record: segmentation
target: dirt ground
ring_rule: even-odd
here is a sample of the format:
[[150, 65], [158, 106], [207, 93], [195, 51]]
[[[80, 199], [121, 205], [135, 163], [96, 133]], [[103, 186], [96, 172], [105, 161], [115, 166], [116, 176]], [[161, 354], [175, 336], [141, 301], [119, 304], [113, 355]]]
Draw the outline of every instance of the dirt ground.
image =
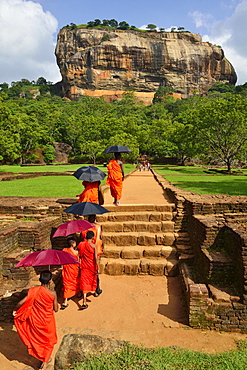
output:
[[[187, 326], [184, 297], [181, 288], [179, 277], [168, 278], [159, 276], [115, 276], [101, 275], [101, 286], [103, 293], [97, 298], [90, 296], [88, 300], [89, 308], [83, 311], [77, 310], [81, 301], [70, 299], [68, 308], [56, 314], [58, 342], [54, 349], [52, 361], [48, 369], [53, 369], [54, 356], [64, 335], [71, 333], [94, 334], [128, 341], [135, 344], [142, 344], [148, 347], [178, 346], [183, 348], [211, 353], [227, 351], [236, 348], [236, 339], [247, 339], [247, 335], [235, 333], [228, 333], [205, 330], [192, 329]], [[23, 370], [34, 369], [37, 365], [37, 360], [28, 355], [25, 347], [20, 340], [12, 324], [1, 324], [0, 329], [0, 370]], [[159, 204], [167, 202], [163, 196], [161, 187], [157, 184], [150, 172], [136, 172], [125, 180], [121, 204]], [[105, 205], [112, 204], [112, 199], [108, 191], [105, 197]], [[61, 304], [61, 296], [58, 300]]]

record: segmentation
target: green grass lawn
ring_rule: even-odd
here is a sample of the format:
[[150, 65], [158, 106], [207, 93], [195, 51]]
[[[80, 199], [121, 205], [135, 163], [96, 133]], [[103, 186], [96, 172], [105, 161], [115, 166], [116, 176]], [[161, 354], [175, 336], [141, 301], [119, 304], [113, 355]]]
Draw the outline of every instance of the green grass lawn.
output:
[[243, 175], [229, 175], [225, 174], [213, 173], [209, 171], [202, 167], [191, 167], [153, 166], [153, 168], [156, 172], [165, 177], [168, 181], [174, 185], [186, 190], [200, 194], [216, 194], [239, 195], [243, 195], [247, 196], [247, 170], [243, 170]]
[[219, 354], [208, 354], [195, 351], [191, 351], [178, 348], [159, 348], [151, 349], [139, 347], [132, 345], [127, 345], [120, 351], [114, 354], [93, 355], [80, 364], [75, 365], [72, 369], [77, 370], [135, 370], [139, 369], [146, 370], [227, 370], [243, 370], [247, 368], [247, 341], [239, 341], [239, 349]]
[[[81, 182], [71, 175], [72, 176], [45, 176], [27, 179], [21, 179], [10, 181], [0, 181], [0, 196], [11, 196], [34, 197], [73, 197], [82, 192], [84, 188], [81, 183]], [[78, 165], [51, 166], [43, 166], [41, 171], [39, 166], [32, 168], [32, 171], [29, 171], [30, 167], [19, 167], [15, 173], [20, 173], [19, 170], [28, 169], [28, 172], [48, 172], [46, 168], [52, 168], [50, 172], [57, 172], [74, 171], [84, 165]], [[124, 167], [126, 175], [136, 167], [127, 163]], [[5, 167], [5, 172], [15, 172], [8, 169], [16, 166], [0, 166], [1, 171], [1, 167]], [[107, 168], [103, 166], [97, 165], [98, 168], [107, 173]], [[106, 178], [100, 183], [105, 185]]]

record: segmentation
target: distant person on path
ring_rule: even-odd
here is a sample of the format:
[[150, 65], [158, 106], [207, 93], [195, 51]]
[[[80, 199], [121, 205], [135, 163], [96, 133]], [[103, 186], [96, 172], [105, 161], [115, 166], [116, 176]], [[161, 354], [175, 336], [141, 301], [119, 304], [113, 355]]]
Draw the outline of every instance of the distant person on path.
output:
[[96, 292], [97, 287], [98, 265], [98, 259], [96, 245], [93, 243], [94, 233], [93, 231], [88, 231], [86, 235], [86, 240], [78, 244], [79, 255], [81, 259], [80, 268], [81, 268], [80, 287], [83, 294], [83, 300], [81, 310], [88, 308], [87, 297], [88, 293], [93, 293], [97, 298], [98, 294]]
[[106, 183], [110, 186], [110, 190], [111, 194], [114, 199], [114, 203], [117, 207], [119, 204], [119, 200], [121, 199], [122, 193], [122, 189], [124, 177], [124, 173], [123, 164], [121, 160], [121, 153], [115, 153], [115, 159], [112, 159], [109, 163], [107, 167], [108, 169], [108, 175]]
[[100, 185], [100, 181], [91, 182], [85, 181], [83, 181], [82, 184], [85, 188], [83, 192], [81, 194], [77, 195], [79, 198], [78, 203], [86, 202], [90, 202], [94, 203], [99, 204], [99, 197]]
[[[63, 265], [62, 273], [63, 289], [64, 294], [63, 295], [64, 301], [60, 308], [61, 309], [63, 310], [68, 307], [68, 299], [74, 296], [80, 292], [80, 284], [79, 269], [79, 265], [77, 264], [67, 264]], [[71, 238], [67, 240], [68, 247], [62, 250], [68, 253], [74, 257], [79, 261], [79, 257], [77, 248], [76, 247], [76, 240], [72, 238]]]
[[28, 291], [27, 296], [20, 301], [13, 312], [14, 320], [17, 331], [23, 343], [27, 346], [29, 354], [41, 361], [40, 369], [45, 369], [46, 365], [49, 361], [54, 347], [57, 341], [56, 329], [54, 313], [58, 311], [57, 297], [56, 292], [50, 290], [49, 287], [52, 276], [51, 272], [47, 270], [41, 272], [40, 277], [41, 286], [37, 287], [31, 287]]
[[150, 162], [147, 162], [147, 167], [149, 172], [151, 168], [151, 166]]

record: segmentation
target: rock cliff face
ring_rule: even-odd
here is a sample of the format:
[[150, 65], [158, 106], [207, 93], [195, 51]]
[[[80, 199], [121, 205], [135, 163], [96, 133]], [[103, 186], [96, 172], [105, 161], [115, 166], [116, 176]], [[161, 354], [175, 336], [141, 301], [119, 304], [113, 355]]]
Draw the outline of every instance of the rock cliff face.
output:
[[73, 98], [85, 94], [85, 90], [113, 90], [124, 91], [129, 88], [139, 92], [155, 92], [160, 85], [172, 87], [184, 97], [197, 93], [204, 93], [217, 81], [235, 84], [237, 78], [233, 66], [225, 59], [223, 49], [206, 42], [202, 42], [200, 35], [183, 32], [177, 33], [164, 33], [99, 29], [79, 29], [63, 28], [59, 33], [55, 52], [62, 77], [62, 84], [66, 96]]

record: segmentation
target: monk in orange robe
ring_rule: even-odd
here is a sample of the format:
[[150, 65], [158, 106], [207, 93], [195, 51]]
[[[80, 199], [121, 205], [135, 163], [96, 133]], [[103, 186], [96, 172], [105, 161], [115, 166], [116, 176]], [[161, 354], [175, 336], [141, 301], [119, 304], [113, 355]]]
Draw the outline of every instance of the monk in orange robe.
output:
[[[64, 294], [63, 295], [64, 301], [60, 308], [62, 310], [68, 307], [68, 302], [67, 304], [68, 299], [74, 296], [80, 292], [79, 264], [65, 264], [62, 271], [63, 289]], [[65, 248], [62, 250], [68, 253], [74, 257], [79, 261], [78, 250], [76, 250], [76, 240], [72, 238], [71, 238], [67, 240], [68, 248]]]
[[97, 223], [96, 222], [96, 215], [89, 215], [88, 217], [88, 221], [93, 224], [95, 225], [95, 227], [87, 229], [87, 230], [81, 232], [81, 236], [84, 241], [86, 238], [87, 231], [93, 231], [94, 235], [94, 236], [92, 240], [93, 244], [97, 245], [96, 246], [98, 258], [99, 257], [102, 255], [103, 251], [103, 247], [102, 234], [101, 225]]
[[50, 358], [53, 350], [53, 348], [57, 341], [56, 329], [54, 313], [58, 311], [57, 297], [56, 292], [50, 290], [49, 287], [52, 276], [51, 271], [46, 270], [40, 273], [40, 278], [41, 286], [37, 287], [33, 287], [28, 290], [27, 296], [20, 301], [13, 312], [14, 320], [17, 331], [23, 343], [27, 346], [29, 354], [41, 361], [40, 369], [44, 369]]
[[81, 310], [88, 308], [87, 301], [87, 296], [89, 292], [97, 296], [96, 290], [97, 288], [98, 257], [97, 254], [96, 245], [92, 242], [94, 235], [93, 231], [88, 231], [86, 235], [86, 240], [78, 244], [79, 255], [81, 259], [80, 268], [81, 268], [80, 287], [83, 293], [83, 302], [81, 308]]
[[114, 199], [114, 204], [118, 206], [122, 195], [122, 188], [123, 184], [124, 176], [123, 164], [121, 160], [121, 153], [115, 153], [115, 159], [112, 159], [109, 163], [107, 167], [108, 169], [108, 175], [106, 183], [110, 186], [110, 190], [111, 194]]
[[83, 181], [82, 184], [85, 188], [83, 192], [81, 194], [77, 195], [79, 198], [78, 203], [86, 202], [99, 203], [98, 195], [99, 191], [100, 181], [91, 182], [85, 181]]

